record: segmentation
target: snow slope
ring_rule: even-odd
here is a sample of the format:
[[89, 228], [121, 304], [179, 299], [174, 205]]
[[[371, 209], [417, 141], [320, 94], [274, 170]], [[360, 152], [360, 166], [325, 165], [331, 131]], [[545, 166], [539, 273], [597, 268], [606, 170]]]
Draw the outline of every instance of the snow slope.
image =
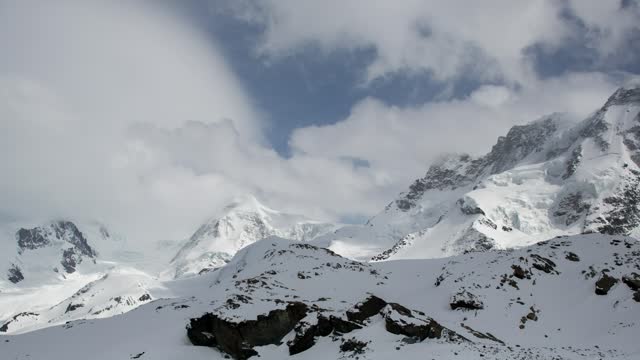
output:
[[319, 238], [313, 243], [328, 247], [346, 256], [364, 260], [443, 257], [459, 254], [469, 250], [504, 249], [532, 244], [555, 236], [594, 232], [640, 236], [640, 88], [621, 88], [615, 92], [601, 108], [582, 122], [575, 124], [569, 121], [561, 114], [553, 114], [526, 125], [513, 127], [506, 136], [500, 138], [487, 155], [477, 158], [465, 154], [446, 156], [431, 166], [425, 176], [415, 181], [409, 189], [363, 226], [351, 226]]
[[[473, 252], [450, 258], [359, 263], [314, 246], [271, 237], [257, 242], [239, 251], [225, 267], [196, 277], [168, 281], [164, 285], [173, 298], [155, 300], [125, 314], [104, 319], [82, 320], [24, 334], [0, 337], [0, 352], [6, 359], [177, 359], [222, 359], [226, 355], [213, 347], [192, 345], [191, 341], [230, 342], [226, 334], [245, 334], [244, 353], [257, 352], [263, 360], [289, 358], [290, 349], [308, 348], [290, 357], [300, 359], [373, 359], [404, 358], [471, 359], [632, 359], [640, 357], [640, 344], [636, 341], [640, 319], [640, 294], [634, 295], [632, 276], [640, 271], [640, 245], [637, 240], [621, 236], [592, 234], [558, 238], [517, 250]], [[256, 338], [265, 340], [261, 346], [249, 346]], [[402, 335], [413, 331], [425, 337]], [[605, 284], [611, 277], [612, 287]]]
[[211, 219], [201, 226], [182, 247], [172, 261], [172, 276], [181, 277], [196, 274], [222, 266], [227, 263], [238, 250], [263, 238], [270, 236], [276, 236], [299, 241], [308, 241], [319, 235], [334, 229], [335, 225], [313, 221], [303, 216], [280, 212], [269, 208], [262, 204], [254, 196], [248, 195], [232, 203], [223, 209], [222, 214]]

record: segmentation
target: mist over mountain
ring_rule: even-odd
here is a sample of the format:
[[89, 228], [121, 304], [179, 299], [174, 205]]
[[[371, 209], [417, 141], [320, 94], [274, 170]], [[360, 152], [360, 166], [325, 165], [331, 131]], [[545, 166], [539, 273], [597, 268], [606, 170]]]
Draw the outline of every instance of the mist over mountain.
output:
[[0, 149], [0, 360], [167, 359], [364, 359], [640, 360], [640, 61], [640, 4], [639, 0], [487, 1], [480, 3], [434, 0], [327, 0], [41, 1], [0, 1]]

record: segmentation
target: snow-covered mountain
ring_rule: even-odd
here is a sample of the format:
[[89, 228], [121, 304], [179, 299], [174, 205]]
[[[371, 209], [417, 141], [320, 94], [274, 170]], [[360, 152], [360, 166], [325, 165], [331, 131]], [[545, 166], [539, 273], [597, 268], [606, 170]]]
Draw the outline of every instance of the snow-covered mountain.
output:
[[253, 196], [248, 195], [238, 199], [224, 208], [221, 214], [209, 220], [196, 231], [178, 252], [172, 261], [174, 276], [179, 277], [196, 274], [222, 266], [228, 262], [238, 250], [268, 236], [277, 236], [288, 239], [300, 241], [308, 241], [335, 228], [335, 225], [311, 220], [303, 216], [280, 212], [269, 208], [261, 203]]
[[58, 220], [35, 226], [28, 226], [6, 225], [2, 230], [3, 257], [0, 261], [3, 275], [0, 281], [0, 288], [7, 287], [9, 282], [23, 286], [33, 286], [57, 280], [63, 280], [81, 273], [93, 271], [99, 254], [91, 243], [107, 243], [111, 241], [109, 232], [105, 227], [97, 224], [91, 226], [87, 225], [81, 231], [74, 222], [66, 220]]
[[[339, 227], [267, 208], [250, 195], [237, 200], [199, 228], [177, 251], [172, 242], [144, 254], [129, 251], [126, 241], [99, 224], [66, 220], [1, 227], [0, 234], [4, 239], [0, 266], [6, 271], [0, 282], [0, 357], [39, 359], [173, 359], [260, 358], [339, 359], [437, 358], [542, 359], [640, 359], [640, 346], [636, 340], [640, 323], [640, 193], [640, 88], [621, 88], [597, 112], [577, 124], [561, 114], [553, 114], [523, 126], [514, 126], [485, 156], [449, 155], [432, 165], [422, 178], [364, 225]], [[158, 259], [165, 258], [161, 275], [148, 269], [159, 269]]]
[[601, 108], [582, 122], [572, 124], [563, 114], [553, 114], [523, 126], [515, 126], [504, 137], [500, 137], [489, 153], [481, 157], [473, 157], [467, 154], [446, 156], [431, 166], [424, 177], [417, 180], [402, 194], [363, 226], [349, 226], [320, 238], [315, 243], [354, 258], [379, 260], [409, 258], [427, 258], [449, 256], [472, 250], [503, 249], [532, 244], [555, 236], [593, 232], [640, 236], [640, 88], [621, 88], [615, 92]]
[[450, 258], [360, 263], [308, 244], [276, 238], [263, 239], [239, 251], [226, 266], [200, 276], [164, 282], [171, 298], [155, 300], [125, 314], [104, 319], [82, 320], [14, 336], [0, 336], [0, 354], [7, 358], [55, 359], [221, 359], [225, 358], [300, 359], [422, 359], [426, 358], [445, 359], [634, 359], [640, 357], [640, 344], [636, 341], [640, 317], [640, 242], [624, 236], [591, 234], [559, 238], [516, 250], [473, 252]]

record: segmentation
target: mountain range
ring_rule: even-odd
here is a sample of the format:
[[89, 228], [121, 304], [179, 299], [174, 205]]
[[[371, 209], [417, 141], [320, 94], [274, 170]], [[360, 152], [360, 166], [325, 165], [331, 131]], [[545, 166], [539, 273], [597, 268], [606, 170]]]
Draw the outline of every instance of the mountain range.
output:
[[[553, 114], [509, 130], [486, 155], [446, 154], [387, 206], [363, 225], [332, 224], [274, 210], [248, 195], [228, 205], [176, 247], [165, 247], [159, 273], [135, 265], [139, 255], [128, 252], [126, 236], [114, 235], [106, 225], [62, 219], [40, 224], [9, 224], [0, 229], [3, 255], [0, 264], [0, 351], [11, 358], [49, 359], [124, 358], [157, 359], [247, 357], [316, 359], [335, 358], [385, 359], [396, 355], [406, 359], [431, 358], [560, 359], [640, 359], [640, 347], [634, 342], [640, 327], [640, 125], [640, 87], [619, 88], [597, 111], [578, 123], [561, 114]], [[37, 342], [49, 346], [29, 346]]]

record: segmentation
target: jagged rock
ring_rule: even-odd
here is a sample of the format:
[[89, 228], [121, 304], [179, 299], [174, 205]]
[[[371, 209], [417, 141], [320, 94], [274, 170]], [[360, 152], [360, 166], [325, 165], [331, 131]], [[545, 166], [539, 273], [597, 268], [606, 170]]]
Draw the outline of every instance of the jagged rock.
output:
[[238, 360], [246, 359], [257, 354], [253, 347], [274, 344], [278, 344], [286, 334], [293, 330], [297, 323], [306, 316], [308, 309], [306, 304], [298, 302], [292, 302], [284, 309], [271, 310], [267, 315], [259, 315], [256, 320], [248, 320], [237, 323], [232, 322], [213, 314], [208, 313], [199, 318], [191, 319], [190, 324], [187, 328], [187, 335], [193, 345], [215, 347]]
[[296, 334], [294, 339], [288, 342], [289, 352], [292, 355], [305, 351], [315, 345], [317, 337], [324, 337], [329, 335], [334, 332], [338, 334], [344, 334], [362, 328], [360, 325], [340, 318], [335, 316], [326, 317], [321, 315], [318, 315], [316, 323], [312, 325], [303, 321], [295, 328]]
[[0, 332], [7, 332], [11, 323], [17, 320], [22, 317], [39, 316], [39, 314], [38, 313], [30, 312], [22, 312], [15, 315], [1, 326], [0, 327]]
[[639, 291], [640, 289], [640, 275], [636, 273], [631, 273], [631, 274], [623, 276], [622, 278], [622, 282], [624, 283], [630, 288], [634, 291]]
[[565, 259], [575, 262], [579, 262], [580, 260], [578, 255], [572, 252], [566, 252], [566, 254]]
[[475, 310], [484, 309], [484, 304], [478, 297], [471, 293], [467, 291], [461, 291], [453, 296], [450, 303], [451, 310], [461, 309], [466, 310]]
[[336, 316], [330, 316], [329, 320], [334, 331], [335, 332], [344, 334], [362, 328], [361, 326], [353, 322], [348, 321]]
[[575, 172], [582, 159], [582, 146], [578, 145], [572, 152], [570, 157], [567, 160], [566, 165], [566, 169], [565, 173], [562, 178], [565, 180], [572, 176]]
[[348, 320], [361, 323], [367, 319], [379, 313], [387, 304], [387, 302], [375, 296], [372, 295], [364, 301], [356, 305], [354, 309], [350, 310], [346, 313]]
[[566, 195], [560, 199], [553, 214], [554, 216], [563, 220], [564, 225], [568, 226], [578, 221], [590, 209], [591, 205], [584, 200], [581, 192], [574, 192]]
[[18, 244], [20, 251], [28, 249], [31, 250], [37, 249], [49, 245], [50, 243], [49, 239], [45, 236], [46, 234], [41, 228], [37, 227], [32, 229], [27, 229], [21, 228], [16, 232], [16, 236]]
[[534, 268], [549, 274], [550, 273], [558, 273], [555, 269], [556, 265], [554, 262], [549, 259], [536, 254], [529, 255], [534, 261], [532, 265]]
[[595, 283], [595, 293], [598, 295], [607, 295], [609, 291], [619, 280], [606, 274], [602, 274], [602, 275], [599, 280]]
[[77, 310], [79, 308], [84, 307], [84, 304], [75, 304], [69, 303], [65, 311], [65, 313], [71, 312]]
[[625, 235], [629, 234], [631, 230], [640, 226], [640, 176], [628, 177], [626, 183], [622, 189], [620, 189], [617, 195], [603, 199], [603, 203], [610, 206], [611, 210], [604, 214], [604, 220], [605, 224], [599, 227], [598, 231], [604, 234], [615, 235]]
[[515, 278], [524, 279], [527, 275], [527, 271], [518, 265], [512, 265], [513, 272], [513, 276], [517, 277]]
[[340, 349], [341, 352], [351, 352], [355, 354], [363, 354], [365, 349], [367, 345], [367, 343], [354, 339], [356, 338], [352, 338], [346, 340], [341, 344]]
[[142, 295], [137, 299], [142, 302], [151, 300], [151, 296], [147, 293], [146, 293]]
[[12, 265], [8, 271], [7, 279], [13, 283], [16, 284], [21, 281], [24, 280], [24, 276], [21, 270], [17, 265], [13, 264]]
[[633, 296], [633, 298], [636, 302], [640, 302], [640, 291], [636, 291]]
[[435, 339], [433, 338], [441, 339], [445, 333], [449, 335], [458, 335], [444, 327], [431, 318], [424, 316], [416, 317], [410, 310], [395, 303], [390, 303], [380, 312], [385, 320], [385, 329], [389, 332], [394, 334], [408, 336], [406, 337], [416, 338], [422, 341], [428, 338]]
[[82, 258], [76, 254], [74, 248], [70, 248], [63, 250], [61, 264], [67, 273], [71, 274], [76, 271], [76, 267], [82, 260]]

